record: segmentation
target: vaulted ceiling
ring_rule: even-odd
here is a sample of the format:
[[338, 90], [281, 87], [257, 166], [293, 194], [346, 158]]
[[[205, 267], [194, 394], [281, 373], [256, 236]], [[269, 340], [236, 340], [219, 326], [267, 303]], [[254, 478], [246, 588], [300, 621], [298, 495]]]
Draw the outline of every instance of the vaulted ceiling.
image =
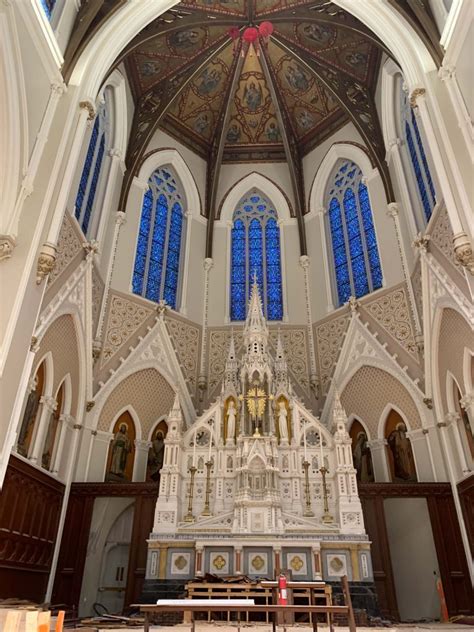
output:
[[[123, 208], [132, 179], [137, 174], [151, 139], [158, 129], [164, 130], [208, 160], [205, 213], [208, 218], [208, 257], [212, 249], [212, 224], [217, 212], [216, 196], [220, 167], [224, 162], [286, 161], [291, 174], [295, 204], [293, 211], [299, 223], [301, 252], [306, 252], [303, 219], [306, 208], [302, 161], [306, 154], [350, 119], [359, 131], [373, 163], [380, 171], [388, 199], [392, 200], [392, 189], [385, 159], [385, 151], [374, 98], [378, 67], [384, 46], [361, 22], [329, 0], [184, 0], [151, 23], [132, 40], [112, 66], [125, 63], [135, 102], [135, 113], [126, 161], [127, 168], [121, 198]], [[65, 76], [69, 73], [89, 33], [121, 6], [124, 0], [89, 0], [73, 33], [73, 45], [66, 55]], [[272, 22], [272, 36], [249, 47], [242, 36], [248, 27], [258, 27], [263, 22]], [[400, 8], [416, 23], [416, 17], [411, 9], [412, 0]]]

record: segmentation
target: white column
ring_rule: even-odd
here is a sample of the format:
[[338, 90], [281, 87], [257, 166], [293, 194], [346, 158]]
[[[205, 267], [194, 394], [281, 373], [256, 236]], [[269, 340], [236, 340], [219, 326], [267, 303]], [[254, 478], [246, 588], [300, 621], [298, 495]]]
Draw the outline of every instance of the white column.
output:
[[326, 287], [327, 307], [327, 313], [331, 313], [334, 309], [332, 286], [331, 268], [329, 264], [329, 256], [327, 244], [327, 233], [325, 216], [327, 212], [327, 208], [321, 207], [317, 210], [316, 214], [319, 220], [321, 241], [321, 256], [323, 267]]
[[438, 75], [445, 84], [451, 101], [456, 114], [458, 125], [461, 130], [467, 149], [471, 157], [471, 161], [474, 162], [473, 141], [474, 141], [473, 128], [473, 124], [458, 84], [456, 76], [456, 69], [454, 65], [443, 65], [439, 70]]
[[469, 392], [471, 393], [467, 393], [461, 398], [460, 403], [461, 407], [465, 410], [468, 416], [471, 429], [474, 435], [474, 391]]
[[41, 465], [41, 458], [45, 439], [52, 413], [57, 409], [57, 402], [55, 398], [51, 396], [43, 396], [39, 399], [42, 406], [41, 412], [35, 436], [33, 437], [31, 450], [29, 458], [33, 463]]
[[188, 209], [185, 213], [185, 219], [186, 233], [184, 251], [184, 259], [180, 281], [180, 298], [179, 311], [183, 316], [187, 316], [187, 294], [189, 271], [188, 266], [189, 268], [191, 242], [192, 224], [193, 219], [192, 212]]
[[91, 448], [91, 456], [88, 470], [86, 474], [86, 478], [87, 482], [102, 482], [105, 477], [108, 452], [111, 440], [113, 439], [113, 433], [101, 431], [95, 431], [98, 433], [93, 436]]
[[112, 249], [105, 281], [100, 313], [97, 326], [97, 330], [95, 333], [94, 347], [96, 350], [100, 350], [101, 341], [106, 311], [107, 308], [111, 282], [116, 256], [118, 240], [121, 227], [126, 223], [125, 214], [123, 211], [117, 211], [116, 216], [113, 238], [112, 239]]
[[56, 446], [54, 448], [54, 454], [52, 459], [51, 472], [57, 475], [59, 472], [67, 430], [67, 426], [73, 428], [75, 424], [75, 418], [69, 414], [61, 414], [58, 421], [58, 438], [56, 442]]
[[405, 210], [411, 238], [413, 239], [417, 233], [418, 229], [414, 214], [412, 210], [412, 202], [407, 184], [407, 175], [404, 168], [401, 152], [401, 147], [404, 145], [405, 141], [397, 137], [388, 141], [388, 149], [386, 157], [387, 164], [392, 163], [394, 167], [399, 190], [401, 195], [402, 207]]
[[306, 314], [309, 350], [310, 354], [310, 384], [316, 397], [318, 396], [317, 389], [318, 385], [318, 381], [316, 360], [312, 321], [312, 315], [310, 291], [309, 269], [310, 263], [310, 259], [308, 255], [301, 255], [299, 261], [300, 265], [303, 270], [304, 278]]
[[148, 459], [149, 450], [152, 444], [150, 441], [144, 440], [137, 440], [137, 438], [134, 442], [135, 448], [135, 456], [132, 479], [133, 482], [142, 482], [146, 481], [146, 475]]
[[423, 337], [421, 324], [416, 303], [407, 259], [401, 235], [401, 230], [399, 216], [399, 209], [397, 203], [389, 203], [388, 206], [387, 215], [393, 219], [399, 252], [404, 276], [407, 287], [409, 305], [415, 325], [415, 339], [418, 352], [421, 353], [423, 349]]
[[[120, 149], [113, 148], [108, 151], [108, 156], [110, 159], [110, 165], [108, 172], [104, 170], [107, 174], [105, 190], [101, 207], [101, 212], [93, 216], [92, 220], [98, 222], [97, 231], [93, 225], [90, 235], [96, 235], [96, 239], [102, 246], [104, 236], [111, 212], [111, 208], [115, 193], [117, 188], [121, 186], [121, 182], [118, 176], [121, 175], [123, 178], [125, 167], [122, 153]], [[112, 243], [111, 258], [114, 254], [115, 238]], [[99, 201], [101, 198], [96, 196]]]
[[368, 445], [370, 447], [374, 471], [375, 482], [390, 482], [391, 478], [387, 460], [386, 449], [387, 443], [386, 439], [376, 439], [368, 441]]
[[411, 431], [407, 431], [406, 436], [410, 439], [418, 481], [436, 481], [436, 476], [428, 448], [425, 436], [424, 429], [419, 429]]
[[200, 393], [200, 402], [203, 398], [203, 393], [207, 386], [206, 364], [207, 356], [207, 339], [208, 317], [209, 289], [209, 279], [210, 271], [213, 266], [213, 258], [205, 258], [203, 263], [204, 267], [204, 289], [203, 312], [203, 321], [201, 347], [201, 353], [200, 368], [198, 380], [198, 386]]
[[452, 435], [454, 444], [455, 444], [460, 469], [463, 475], [464, 475], [471, 471], [467, 463], [463, 445], [463, 441], [460, 435], [459, 429], [459, 425], [461, 422], [461, 418], [458, 412], [448, 412], [445, 416], [445, 420], [446, 426]]
[[415, 88], [410, 97], [410, 106], [416, 107], [423, 124], [423, 128], [426, 135], [438, 178], [438, 180], [445, 203], [454, 235], [453, 239], [455, 255], [460, 262], [470, 273], [474, 275], [474, 260], [471, 243], [467, 231], [471, 231], [473, 222], [471, 204], [464, 187], [464, 182], [460, 179], [455, 156], [445, 129], [445, 149], [448, 160], [453, 160], [451, 168], [456, 185], [457, 192], [465, 209], [465, 227], [463, 224], [446, 168], [444, 158], [440, 150], [427, 105], [424, 88]]

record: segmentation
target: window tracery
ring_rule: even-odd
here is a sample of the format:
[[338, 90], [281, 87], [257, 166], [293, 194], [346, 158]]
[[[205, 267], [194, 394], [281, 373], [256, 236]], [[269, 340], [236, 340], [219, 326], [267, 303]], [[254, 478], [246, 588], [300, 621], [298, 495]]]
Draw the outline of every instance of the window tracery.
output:
[[148, 181], [148, 188], [144, 196], [136, 252], [132, 286], [133, 292], [155, 302], [164, 299], [169, 306], [176, 310], [177, 306], [181, 254], [184, 231], [185, 215], [183, 206], [184, 201], [177, 178], [169, 167], [160, 167], [153, 172]]
[[383, 279], [368, 190], [364, 182], [361, 169], [352, 161], [343, 161], [336, 169], [332, 185], [328, 193], [328, 220], [332, 246], [337, 294], [339, 306], [345, 303], [351, 295], [358, 298], [382, 287]]
[[436, 196], [435, 189], [431, 175], [429, 166], [420, 131], [414, 110], [410, 105], [407, 92], [402, 88], [400, 91], [401, 95], [400, 114], [401, 125], [413, 174], [416, 182], [417, 192], [424, 214], [425, 221], [428, 222], [431, 216], [434, 207], [436, 203]]
[[283, 314], [280, 230], [278, 223], [278, 216], [270, 201], [254, 190], [242, 198], [233, 215], [233, 225], [231, 233], [231, 303], [230, 308], [231, 320], [245, 320], [253, 276], [255, 275], [264, 306], [265, 314], [268, 320], [282, 320]]
[[100, 181], [105, 150], [108, 145], [108, 106], [106, 96], [104, 92], [104, 100], [100, 107], [94, 123], [80, 180], [75, 202], [75, 216], [81, 227], [84, 234], [90, 236], [92, 224], [91, 220], [93, 212], [96, 195]]

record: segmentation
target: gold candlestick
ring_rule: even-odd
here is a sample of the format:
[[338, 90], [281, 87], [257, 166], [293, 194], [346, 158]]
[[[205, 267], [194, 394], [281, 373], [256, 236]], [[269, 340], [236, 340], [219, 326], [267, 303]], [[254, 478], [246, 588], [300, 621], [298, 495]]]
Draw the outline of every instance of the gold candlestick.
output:
[[333, 516], [329, 513], [328, 498], [328, 492], [326, 482], [326, 475], [329, 471], [323, 465], [319, 471], [322, 476], [323, 499], [324, 507], [324, 512], [322, 518], [323, 523], [329, 524], [333, 522]]
[[188, 510], [186, 515], [184, 518], [184, 522], [194, 522], [194, 517], [192, 511], [193, 504], [194, 488], [194, 480], [197, 469], [194, 465], [189, 468], [190, 476], [189, 496], [188, 503]]
[[315, 515], [311, 508], [310, 488], [309, 481], [309, 471], [308, 473], [310, 463], [304, 459], [303, 464], [305, 476], [305, 491], [306, 507], [303, 515], [306, 517], [311, 517]]
[[204, 509], [201, 515], [204, 516], [211, 516], [210, 507], [210, 476], [212, 464], [213, 464], [211, 459], [205, 463], [207, 470], [206, 481], [205, 504]]

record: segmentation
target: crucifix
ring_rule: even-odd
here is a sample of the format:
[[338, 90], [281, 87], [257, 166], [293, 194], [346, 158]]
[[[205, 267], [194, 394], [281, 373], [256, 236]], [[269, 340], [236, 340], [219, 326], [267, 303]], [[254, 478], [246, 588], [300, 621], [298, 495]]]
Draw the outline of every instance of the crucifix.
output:
[[252, 421], [255, 426], [253, 436], [257, 437], [261, 436], [259, 428], [259, 422], [261, 421], [266, 405], [266, 395], [264, 389], [258, 386], [258, 382], [254, 382], [254, 384], [248, 391], [246, 397], [248, 410]]

